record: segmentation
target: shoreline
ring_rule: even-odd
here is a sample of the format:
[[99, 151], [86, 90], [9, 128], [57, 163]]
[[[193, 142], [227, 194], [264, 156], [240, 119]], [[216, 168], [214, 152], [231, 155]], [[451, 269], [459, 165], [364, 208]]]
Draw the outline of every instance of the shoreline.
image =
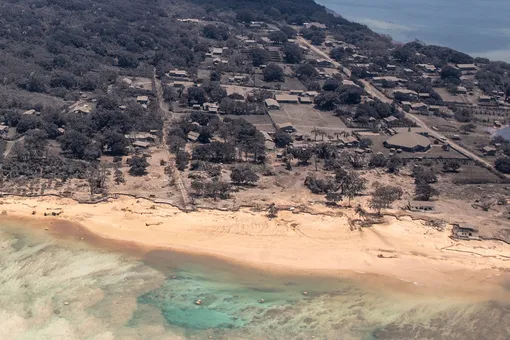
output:
[[[71, 199], [50, 197], [28, 198], [27, 197], [3, 197], [0, 209], [6, 212], [5, 219], [13, 222], [17, 220], [39, 228], [47, 228], [51, 234], [72, 237], [100, 247], [115, 244], [115, 250], [130, 252], [137, 251], [142, 255], [152, 251], [166, 250], [193, 256], [212, 258], [239, 266], [278, 275], [341, 277], [353, 277], [363, 275], [374, 275], [406, 283], [409, 289], [414, 287], [479, 293], [499, 290], [503, 293], [502, 281], [510, 282], [510, 246], [498, 241], [456, 241], [450, 239], [448, 230], [441, 232], [423, 225], [422, 220], [414, 220], [410, 217], [397, 218], [385, 216], [385, 223], [354, 231], [349, 230], [348, 218], [355, 214], [349, 209], [312, 213], [295, 213], [281, 210], [277, 219], [269, 220], [263, 212], [255, 212], [244, 207], [236, 211], [212, 210], [199, 210], [185, 213], [175, 207], [142, 199], [122, 197], [95, 204], [81, 204]], [[60, 217], [44, 216], [44, 212], [61, 211]]]

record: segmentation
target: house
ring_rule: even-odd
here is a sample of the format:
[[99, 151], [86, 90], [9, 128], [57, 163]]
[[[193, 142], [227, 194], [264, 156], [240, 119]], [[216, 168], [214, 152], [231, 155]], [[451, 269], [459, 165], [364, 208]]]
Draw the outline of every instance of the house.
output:
[[65, 133], [65, 129], [63, 128], [58, 128], [57, 130], [60, 135], [63, 135]]
[[393, 94], [394, 98], [397, 94], [397, 93], [403, 95], [407, 95], [413, 97], [417, 97], [418, 95], [419, 94], [415, 91], [403, 88], [398, 88], [393, 90]]
[[436, 112], [440, 112], [441, 108], [440, 106], [436, 105], [430, 105], [429, 107], [429, 111]]
[[190, 131], [187, 136], [188, 140], [192, 142], [196, 142], [198, 139], [200, 134], [199, 133], [194, 131]]
[[297, 104], [299, 101], [298, 96], [292, 95], [282, 94], [280, 95], [276, 95], [275, 98], [278, 103], [288, 103]]
[[275, 148], [275, 143], [271, 140], [272, 141], [266, 140], [264, 143], [265, 149], [268, 150], [274, 150]]
[[136, 141], [132, 143], [132, 146], [136, 148], [141, 148], [146, 149], [152, 144], [148, 142]]
[[308, 92], [304, 92], [303, 95], [304, 96], [306, 96], [314, 98], [320, 94], [316, 91], [306, 91]]
[[92, 103], [89, 103], [77, 102], [70, 107], [70, 112], [74, 113], [89, 114], [93, 112], [95, 107], [96, 106]]
[[477, 70], [477, 67], [473, 64], [456, 64], [457, 68], [462, 71], [472, 71]]
[[280, 106], [276, 100], [271, 98], [269, 98], [265, 100], [265, 104], [268, 109], [273, 110], [279, 110], [280, 108]]
[[431, 145], [430, 139], [424, 136], [417, 133], [410, 131], [398, 133], [384, 141], [383, 144], [386, 148], [400, 149], [406, 152], [424, 152], [430, 149]]
[[299, 97], [299, 102], [302, 104], [312, 104], [313, 102], [313, 100], [309, 97]]
[[396, 65], [394, 65], [388, 64], [386, 67], [387, 70], [392, 71], [396, 70]]
[[434, 211], [435, 209], [435, 205], [433, 202], [413, 201], [409, 201], [408, 204], [407, 208], [411, 211], [416, 212], [427, 212]]
[[295, 129], [291, 123], [290, 122], [286, 122], [277, 125], [279, 130], [281, 130], [288, 133], [291, 133], [295, 131]]
[[310, 23], [303, 23], [304, 27], [310, 29], [310, 28], [314, 28], [323, 30], [327, 29], [326, 25], [321, 23], [316, 22], [312, 22]]
[[396, 117], [394, 116], [390, 116], [385, 118], [382, 120], [388, 124], [391, 124], [399, 121], [400, 120]]
[[263, 136], [265, 141], [273, 141], [273, 139], [269, 134], [268, 132], [262, 130], [260, 131]]
[[479, 234], [479, 229], [476, 227], [470, 224], [463, 223], [459, 223], [454, 225], [452, 231], [452, 237], [454, 238], [470, 240], [478, 240], [480, 239]]
[[339, 140], [344, 146], [349, 147], [357, 147], [359, 144], [359, 142], [357, 138], [353, 136], [345, 136], [339, 139]]
[[172, 83], [172, 86], [176, 88], [185, 88], [194, 86], [195, 84], [194, 82], [180, 81], [176, 81]]
[[456, 92], [460, 94], [467, 94], [468, 92], [467, 88], [463, 86], [459, 86], [456, 88]]
[[148, 96], [137, 96], [136, 101], [136, 102], [142, 105], [144, 104], [147, 105], [149, 101], [149, 100]]
[[404, 110], [408, 111], [412, 109], [411, 108], [413, 104], [411, 102], [407, 101], [402, 101], [401, 103]]
[[385, 82], [402, 83], [404, 83], [408, 81], [394, 76], [381, 76], [379, 77], [374, 77], [372, 78], [372, 82], [377, 85], [382, 85], [384, 81]]
[[418, 93], [418, 97], [422, 99], [425, 99], [430, 98], [430, 94], [428, 93]]
[[414, 103], [411, 105], [411, 109], [415, 111], [421, 112], [425, 112], [428, 111], [428, 106], [424, 103]]
[[437, 69], [434, 65], [428, 64], [418, 64], [417, 66], [421, 68], [423, 70], [428, 73], [433, 73], [437, 71]]
[[332, 65], [332, 64], [329, 60], [323, 59], [317, 59], [317, 66], [323, 67], [327, 67]]
[[229, 82], [234, 83], [241, 83], [248, 77], [242, 76], [239, 75], [239, 76], [230, 77], [229, 80]]
[[1, 124], [0, 125], [0, 134], [7, 134], [9, 131], [9, 126], [8, 126]]
[[175, 69], [173, 69], [168, 72], [168, 74], [169, 76], [174, 77], [188, 77], [187, 71], [183, 70]]
[[223, 48], [212, 48], [211, 51], [212, 55], [221, 56], [223, 53]]
[[256, 44], [256, 41], [252, 39], [247, 39], [249, 40], [245, 40], [244, 43], [246, 45], [252, 45]]
[[332, 41], [328, 40], [327, 40], [324, 42], [325, 46], [331, 47], [335, 45], [334, 44]]
[[39, 112], [34, 109], [30, 109], [32, 110], [28, 110], [24, 112], [23, 111], [23, 115], [39, 115]]
[[136, 133], [126, 134], [125, 137], [127, 139], [132, 143], [138, 141], [144, 142], [155, 143], [158, 138], [156, 135], [150, 133], [144, 132], [140, 132]]
[[481, 148], [482, 153], [483, 152], [485, 156], [495, 156], [497, 151], [496, 147], [488, 145]]
[[483, 95], [485, 96], [480, 96], [478, 100], [479, 102], [484, 103], [490, 102], [493, 99], [489, 96], [487, 96]]
[[301, 96], [303, 94], [303, 90], [290, 90], [289, 93], [291, 95], [296, 95]]
[[359, 86], [351, 80], [343, 79], [342, 81], [342, 85], [347, 86]]

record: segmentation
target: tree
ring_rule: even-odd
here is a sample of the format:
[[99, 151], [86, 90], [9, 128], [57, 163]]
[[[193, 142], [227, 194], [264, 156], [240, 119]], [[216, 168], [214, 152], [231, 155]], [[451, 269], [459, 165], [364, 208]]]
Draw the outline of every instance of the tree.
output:
[[27, 156], [31, 159], [39, 159], [43, 157], [45, 153], [48, 142], [48, 136], [45, 131], [36, 129], [37, 130], [30, 130], [26, 132], [24, 141], [23, 143], [24, 149], [27, 153]]
[[287, 42], [287, 36], [284, 32], [280, 31], [272, 31], [268, 36], [270, 40], [274, 43], [281, 44]]
[[190, 158], [190, 156], [188, 152], [180, 150], [176, 154], [175, 162], [176, 164], [176, 168], [180, 171], [184, 171], [187, 165]]
[[387, 168], [390, 173], [398, 173], [402, 165], [402, 159], [398, 157], [395, 155], [394, 155], [389, 158], [388, 159], [386, 163]]
[[338, 94], [335, 92], [322, 92], [316, 97], [315, 98], [315, 103], [318, 108], [322, 110], [333, 110], [340, 102]]
[[413, 169], [413, 176], [415, 179], [415, 184], [428, 184], [437, 182], [437, 177], [433, 170], [429, 168], [427, 168], [420, 166], [415, 166]]
[[416, 198], [420, 200], [429, 201], [433, 196], [437, 196], [440, 194], [439, 193], [434, 187], [427, 183], [423, 182], [416, 184], [415, 193]]
[[277, 64], [271, 63], [263, 70], [263, 73], [264, 81], [268, 82], [283, 81], [284, 81], [284, 73], [281, 67], [280, 68]]
[[297, 35], [297, 33], [295, 29], [290, 26], [286, 25], [282, 26], [281, 25], [280, 30], [284, 33], [285, 33], [288, 39], [292, 39], [296, 37]]
[[299, 64], [303, 58], [303, 54], [301, 49], [298, 45], [291, 43], [287, 43], [283, 48], [284, 60], [286, 63], [295, 64]]
[[276, 203], [271, 203], [268, 209], [268, 217], [272, 219], [272, 218], [276, 218], [278, 213], [278, 209], [275, 204]]
[[325, 82], [322, 88], [323, 88], [324, 91], [334, 91], [339, 88], [341, 84], [340, 83], [337, 79], [333, 78], [328, 78]]
[[292, 143], [293, 140], [291, 135], [285, 131], [279, 130], [275, 133], [274, 138], [275, 145], [279, 148], [283, 148], [287, 146]]
[[359, 147], [363, 149], [368, 149], [373, 143], [371, 139], [367, 138], [362, 138], [359, 142]]
[[366, 188], [367, 179], [361, 177], [355, 172], [351, 171], [345, 176], [340, 184], [343, 195], [347, 196], [349, 200], [348, 205], [350, 206], [351, 199], [357, 196], [363, 192]]
[[244, 165], [239, 165], [241, 166], [237, 166], [233, 169], [232, 170], [230, 178], [231, 177], [232, 182], [239, 184], [252, 184], [256, 183], [259, 179], [259, 177], [253, 170], [250, 166]]
[[127, 150], [126, 149], [130, 143], [127, 139], [123, 134], [109, 131], [105, 136], [103, 145], [108, 147], [109, 153], [114, 156], [118, 156], [125, 155]]
[[118, 168], [117, 167], [114, 173], [114, 182], [118, 185], [125, 183], [125, 180], [123, 172]]
[[74, 130], [66, 131], [66, 132], [59, 140], [61, 144], [61, 147], [64, 152], [68, 152], [74, 156], [81, 159], [84, 158], [85, 152], [87, 147], [90, 143], [90, 139], [84, 134]]
[[341, 193], [335, 192], [328, 192], [326, 195], [326, 199], [330, 205], [337, 205], [337, 202], [341, 201], [342, 199], [343, 198]]
[[127, 162], [131, 165], [130, 166], [129, 172], [131, 176], [143, 176], [147, 174], [146, 169], [149, 165], [149, 164], [145, 158], [145, 157], [134, 156]]
[[338, 61], [342, 59], [346, 54], [346, 52], [344, 48], [342, 47], [336, 47], [338, 48], [333, 48], [330, 52], [330, 57]]
[[258, 67], [262, 65], [266, 65], [269, 59], [269, 52], [264, 49], [255, 47], [249, 50], [252, 61], [252, 63], [254, 67]]
[[203, 88], [199, 87], [190, 87], [188, 90], [188, 105], [193, 106], [191, 105], [197, 104], [201, 105], [206, 102], [206, 94]]
[[472, 123], [468, 124], [466, 124], [461, 126], [460, 129], [463, 133], [467, 134], [476, 130], [476, 125]]
[[167, 142], [170, 152], [174, 153], [175, 154], [186, 146], [186, 142], [182, 137], [175, 135], [171, 135], [167, 137]]
[[224, 26], [219, 26], [212, 24], [208, 24], [203, 27], [203, 33], [206, 38], [217, 40], [227, 40], [229, 37], [228, 29]]
[[369, 165], [372, 167], [385, 167], [386, 165], [386, 158], [383, 153], [379, 153], [377, 154], [373, 154], [370, 160]]
[[341, 87], [337, 89], [337, 90], [339, 97], [340, 102], [344, 104], [359, 104], [361, 101], [361, 95], [364, 91], [362, 89], [356, 86], [341, 86]]
[[217, 82], [221, 80], [222, 72], [218, 70], [212, 70], [210, 74], [210, 81], [214, 81]]
[[459, 168], [460, 170], [461, 165], [459, 161], [457, 160], [445, 160], [443, 163], [443, 171], [446, 172], [457, 172]]
[[507, 157], [503, 158], [498, 158], [495, 162], [495, 168], [499, 171], [505, 174], [510, 174], [510, 158], [505, 158]]
[[462, 74], [460, 70], [451, 66], [447, 65], [448, 66], [443, 67], [441, 71], [441, 79], [460, 79], [460, 78]]
[[394, 202], [400, 199], [403, 193], [402, 189], [400, 187], [390, 186], [379, 186], [374, 192], [370, 201], [370, 207], [377, 211], [380, 216], [381, 209], [386, 208], [390, 208]]
[[306, 63], [302, 64], [301, 64], [295, 69], [295, 73], [296, 77], [302, 81], [307, 80], [312, 80], [316, 79], [319, 75], [318, 71], [317, 71], [313, 65]]
[[294, 157], [299, 160], [298, 164], [301, 165], [307, 165], [309, 164], [309, 160], [312, 158], [313, 154], [313, 150], [310, 148], [305, 148], [301, 147], [299, 148], [293, 148], [291, 152]]

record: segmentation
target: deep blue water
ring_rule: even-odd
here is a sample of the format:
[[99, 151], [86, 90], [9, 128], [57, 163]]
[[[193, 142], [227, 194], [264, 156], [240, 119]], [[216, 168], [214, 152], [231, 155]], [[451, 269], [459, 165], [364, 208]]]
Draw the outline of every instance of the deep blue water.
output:
[[375, 31], [391, 35], [396, 41], [406, 42], [418, 39], [426, 43], [447, 46], [477, 56], [484, 56], [496, 60], [510, 61], [510, 1], [505, 0], [344, 0], [318, 0], [317, 2], [338, 13], [347, 19], [365, 24]]

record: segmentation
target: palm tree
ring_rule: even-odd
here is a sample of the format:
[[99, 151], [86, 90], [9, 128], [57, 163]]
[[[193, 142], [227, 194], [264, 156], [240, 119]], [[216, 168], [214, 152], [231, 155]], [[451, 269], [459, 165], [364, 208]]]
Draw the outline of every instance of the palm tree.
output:
[[327, 136], [327, 133], [325, 131], [321, 130], [319, 130], [318, 134], [321, 135], [321, 140], [324, 141], [324, 136]]
[[315, 141], [317, 141], [317, 135], [319, 135], [321, 130], [318, 129], [314, 127], [314, 129], [310, 132], [315, 135], [314, 136]]

